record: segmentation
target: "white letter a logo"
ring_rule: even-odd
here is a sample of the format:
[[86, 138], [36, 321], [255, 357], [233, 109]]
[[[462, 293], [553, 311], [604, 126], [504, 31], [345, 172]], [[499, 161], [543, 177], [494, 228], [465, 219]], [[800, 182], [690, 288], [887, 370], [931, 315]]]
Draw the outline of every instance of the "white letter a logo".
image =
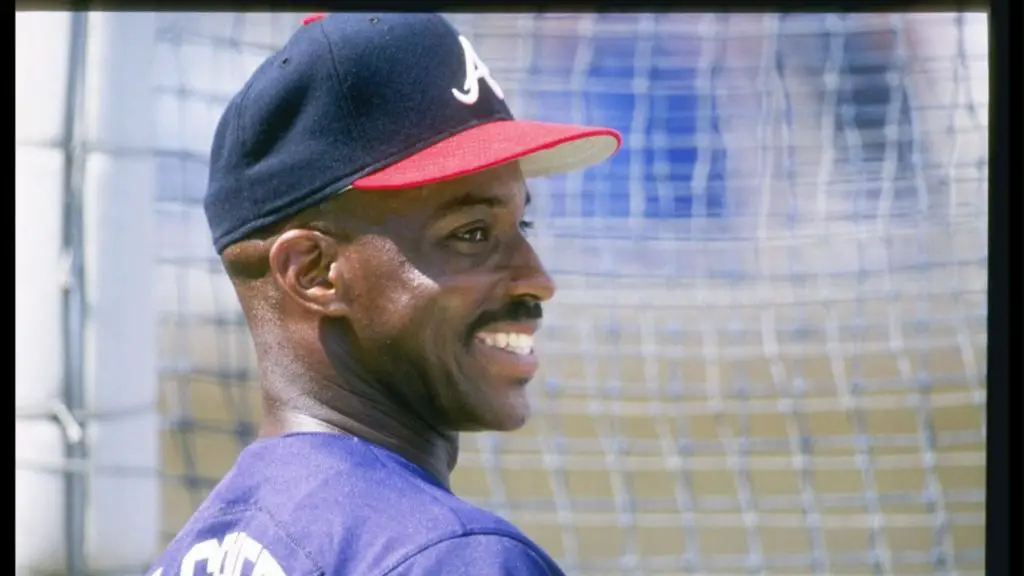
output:
[[464, 51], [466, 64], [466, 76], [462, 92], [455, 88], [452, 89], [452, 94], [461, 102], [468, 105], [472, 105], [478, 100], [480, 91], [480, 80], [486, 81], [495, 95], [500, 99], [504, 100], [504, 94], [497, 82], [491, 77], [489, 69], [481, 60], [468, 40], [463, 36], [458, 37]]

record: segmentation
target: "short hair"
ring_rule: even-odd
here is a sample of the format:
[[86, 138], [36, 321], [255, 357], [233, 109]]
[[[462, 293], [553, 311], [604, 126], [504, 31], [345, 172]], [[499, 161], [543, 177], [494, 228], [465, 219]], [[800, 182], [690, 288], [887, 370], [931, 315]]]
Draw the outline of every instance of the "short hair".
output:
[[287, 231], [297, 229], [311, 229], [335, 237], [345, 235], [338, 217], [338, 201], [340, 194], [332, 196], [324, 201], [304, 210], [290, 218], [264, 226], [225, 248], [221, 255], [222, 264], [227, 274], [232, 281], [252, 282], [264, 278], [270, 272], [269, 251], [275, 238]]

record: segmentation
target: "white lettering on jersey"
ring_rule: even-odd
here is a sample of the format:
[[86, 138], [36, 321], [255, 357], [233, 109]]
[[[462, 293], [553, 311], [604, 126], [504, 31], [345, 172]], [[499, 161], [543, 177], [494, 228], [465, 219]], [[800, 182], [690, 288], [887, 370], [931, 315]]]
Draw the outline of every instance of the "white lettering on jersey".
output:
[[[183, 558], [179, 576], [287, 576], [274, 557], [258, 542], [243, 532], [233, 532], [224, 537], [223, 541], [212, 539], [195, 544]], [[151, 576], [162, 576], [163, 572], [162, 568], [155, 571]], [[199, 569], [199, 565], [205, 565], [205, 570]]]
[[462, 91], [452, 88], [452, 94], [461, 102], [468, 105], [472, 105], [478, 100], [481, 80], [486, 81], [495, 95], [500, 99], [505, 99], [501, 88], [491, 75], [489, 69], [478, 56], [468, 39], [460, 35], [459, 40], [464, 51], [466, 68], [464, 85]]

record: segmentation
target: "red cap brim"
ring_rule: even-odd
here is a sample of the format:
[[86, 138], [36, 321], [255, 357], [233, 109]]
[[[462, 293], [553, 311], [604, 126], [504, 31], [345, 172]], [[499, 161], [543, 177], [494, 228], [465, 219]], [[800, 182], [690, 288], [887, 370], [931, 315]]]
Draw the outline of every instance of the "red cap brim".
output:
[[542, 176], [582, 169], [605, 160], [616, 152], [621, 144], [621, 135], [613, 129], [526, 121], [506, 120], [479, 125], [454, 135], [399, 162], [355, 181], [353, 188], [382, 190], [412, 188], [461, 177], [518, 160], [524, 177]]

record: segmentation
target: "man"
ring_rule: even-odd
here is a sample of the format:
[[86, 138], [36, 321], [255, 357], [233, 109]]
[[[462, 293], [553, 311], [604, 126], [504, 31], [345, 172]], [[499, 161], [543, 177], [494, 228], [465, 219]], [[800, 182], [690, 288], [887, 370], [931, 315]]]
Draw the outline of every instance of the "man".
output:
[[554, 286], [525, 237], [528, 194], [522, 178], [585, 167], [613, 155], [622, 140], [613, 130], [513, 121], [502, 91], [469, 42], [439, 16], [423, 14], [335, 15], [308, 19], [282, 50], [264, 62], [226, 109], [215, 134], [205, 207], [215, 246], [236, 289], [253, 336], [261, 372], [264, 414], [260, 440], [249, 446], [158, 561], [152, 575], [522, 576], [562, 574], [547, 554], [509, 523], [459, 499], [448, 489], [461, 431], [518, 429], [530, 416], [525, 387], [537, 368], [532, 338]]

